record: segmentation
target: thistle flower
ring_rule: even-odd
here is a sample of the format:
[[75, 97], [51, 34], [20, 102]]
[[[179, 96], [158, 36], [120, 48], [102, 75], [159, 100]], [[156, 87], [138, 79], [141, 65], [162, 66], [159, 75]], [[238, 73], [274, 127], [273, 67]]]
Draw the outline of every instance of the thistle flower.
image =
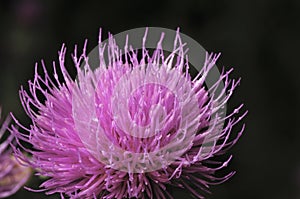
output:
[[[111, 34], [107, 47], [101, 42], [101, 33], [99, 39], [99, 66], [94, 71], [90, 67], [86, 53], [86, 42], [82, 53], [78, 58], [76, 46], [72, 56], [77, 72], [77, 79], [73, 80], [65, 68], [65, 60], [66, 48], [64, 44], [59, 54], [59, 67], [53, 64], [54, 73], [53, 77], [49, 75], [43, 62], [44, 75], [39, 75], [37, 64], [33, 81], [29, 81], [29, 92], [21, 88], [20, 93], [21, 102], [33, 124], [27, 129], [14, 118], [16, 123], [27, 132], [21, 132], [14, 128], [12, 130], [18, 140], [26, 141], [32, 145], [33, 149], [26, 149], [21, 145], [33, 158], [29, 158], [21, 153], [19, 149], [15, 149], [16, 156], [38, 171], [38, 174], [49, 178], [40, 186], [47, 194], [60, 193], [61, 197], [80, 198], [173, 198], [169, 191], [172, 186], [186, 189], [198, 198], [203, 198], [211, 185], [222, 183], [231, 177], [234, 171], [223, 177], [216, 177], [215, 172], [227, 166], [231, 156], [225, 162], [217, 161], [211, 158], [223, 154], [236, 143], [244, 130], [244, 126], [234, 139], [230, 138], [232, 128], [244, 117], [246, 113], [238, 118], [234, 118], [243, 105], [236, 108], [234, 112], [226, 116], [220, 114], [239, 81], [228, 79], [231, 71], [223, 72], [212, 88], [207, 89], [204, 84], [208, 74], [220, 56], [215, 54], [207, 55], [203, 68], [196, 77], [192, 78], [188, 72], [189, 66], [186, 56], [186, 50], [178, 32], [174, 42], [174, 50], [165, 58], [162, 46], [163, 38], [157, 43], [157, 47], [151, 55], [145, 47], [146, 35], [143, 39], [144, 44], [141, 55], [126, 43], [124, 49], [120, 50]], [[217, 95], [216, 90], [223, 81], [225, 86], [221, 93]], [[65, 81], [59, 80], [58, 67]]]
[[[8, 138], [3, 141], [0, 145], [0, 198], [4, 198], [14, 194], [15, 193], [23, 186], [28, 179], [31, 173], [30, 169], [21, 165], [11, 154], [12, 151], [8, 149], [10, 144], [11, 143], [13, 139], [13, 135], [10, 135]], [[0, 130], [0, 141], [7, 128], [10, 121], [10, 120], [9, 116], [4, 122]], [[0, 112], [1, 114], [1, 109]]]

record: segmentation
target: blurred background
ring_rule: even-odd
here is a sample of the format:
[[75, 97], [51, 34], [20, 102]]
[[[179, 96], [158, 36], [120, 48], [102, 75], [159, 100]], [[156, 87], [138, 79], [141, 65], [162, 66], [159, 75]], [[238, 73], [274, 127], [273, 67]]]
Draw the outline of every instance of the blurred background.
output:
[[[230, 102], [228, 107], [230, 111], [240, 103], [245, 103], [249, 113], [245, 121], [247, 125], [244, 134], [238, 143], [231, 151], [235, 156], [226, 171], [237, 170], [237, 174], [230, 180], [223, 184], [212, 188], [213, 193], [207, 197], [213, 199], [251, 199], [255, 198], [290, 199], [300, 199], [300, 134], [299, 130], [300, 114], [299, 52], [300, 40], [300, 0], [275, 1], [271, 0], [250, 1], [228, 0], [204, 0], [127, 1], [74, 1], [0, 0], [0, 103], [3, 108], [3, 115], [14, 112], [21, 122], [29, 125], [29, 121], [21, 107], [18, 94], [21, 85], [27, 86], [27, 81], [33, 78], [34, 67], [35, 63], [43, 59], [50, 69], [53, 60], [57, 60], [57, 52], [64, 42], [68, 48], [67, 55], [67, 67], [72, 68], [70, 54], [77, 43], [80, 50], [86, 37], [89, 41], [88, 51], [97, 45], [99, 27], [102, 27], [105, 34], [109, 31], [114, 34], [133, 28], [149, 26], [153, 26], [174, 29], [180, 27], [183, 33], [193, 38], [209, 51], [223, 53], [218, 62], [218, 67], [236, 68], [231, 77], [242, 77], [242, 81]], [[21, 190], [11, 198], [58, 198], [55, 196], [46, 196], [42, 193], [32, 193], [25, 190]], [[35, 188], [41, 181], [35, 176], [27, 185]], [[176, 198], [188, 198], [184, 192], [176, 192]]]

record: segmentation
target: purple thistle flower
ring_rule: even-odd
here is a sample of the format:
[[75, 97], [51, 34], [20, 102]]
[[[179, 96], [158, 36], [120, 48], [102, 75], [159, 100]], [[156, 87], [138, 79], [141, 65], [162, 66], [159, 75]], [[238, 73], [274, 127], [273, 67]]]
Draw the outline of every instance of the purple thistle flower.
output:
[[[186, 189], [198, 198], [203, 198], [211, 185], [222, 183], [231, 177], [234, 171], [223, 177], [216, 177], [215, 172], [226, 167], [231, 158], [224, 162], [211, 159], [223, 154], [237, 142], [244, 129], [244, 125], [235, 138], [230, 139], [231, 130], [247, 113], [242, 114], [239, 118], [234, 118], [243, 105], [236, 108], [234, 112], [226, 116], [219, 114], [232, 94], [239, 81], [228, 79], [231, 71], [223, 72], [212, 88], [206, 89], [205, 82], [208, 73], [215, 64], [219, 56], [214, 54], [207, 55], [203, 68], [194, 79], [188, 74], [188, 63], [185, 48], [178, 33], [175, 39], [173, 52], [165, 58], [162, 46], [163, 35], [154, 52], [151, 56], [145, 47], [146, 35], [143, 40], [142, 58], [138, 58], [138, 52], [134, 50], [126, 43], [123, 56], [111, 35], [107, 48], [101, 44], [101, 33], [99, 40], [99, 54], [100, 66], [93, 71], [89, 65], [85, 50], [86, 42], [82, 53], [78, 58], [76, 46], [72, 57], [77, 71], [77, 79], [73, 80], [65, 68], [64, 61], [66, 50], [64, 44], [59, 54], [59, 65], [64, 81], [60, 81], [57, 72], [58, 67], [53, 63], [54, 76], [50, 77], [43, 62], [44, 77], [39, 74], [36, 67], [34, 80], [29, 82], [29, 93], [21, 87], [20, 96], [23, 107], [32, 121], [30, 128], [23, 127], [15, 118], [16, 124], [29, 133], [22, 133], [13, 127], [13, 131], [21, 147], [32, 155], [32, 159], [25, 156], [19, 149], [15, 149], [15, 153], [18, 158], [37, 170], [39, 175], [49, 177], [41, 186], [47, 194], [60, 193], [62, 198], [66, 196], [73, 198], [173, 198], [169, 192], [169, 187], [173, 186]], [[31, 143], [34, 149], [27, 149], [20, 144], [19, 139]], [[226, 85], [218, 96], [215, 91], [222, 82]], [[108, 63], [104, 61], [106, 57], [104, 55], [105, 49], [108, 53]], [[39, 99], [41, 93], [46, 100]]]
[[[12, 150], [8, 149], [14, 137], [11, 135], [1, 143], [0, 144], [0, 198], [5, 198], [12, 195], [18, 191], [27, 181], [29, 178], [31, 174], [31, 169], [27, 167], [22, 166], [11, 154]], [[2, 125], [0, 129], [0, 141], [3, 136], [7, 128], [10, 121], [10, 117], [7, 117], [7, 118]], [[1, 111], [0, 109], [0, 113], [1, 115]]]

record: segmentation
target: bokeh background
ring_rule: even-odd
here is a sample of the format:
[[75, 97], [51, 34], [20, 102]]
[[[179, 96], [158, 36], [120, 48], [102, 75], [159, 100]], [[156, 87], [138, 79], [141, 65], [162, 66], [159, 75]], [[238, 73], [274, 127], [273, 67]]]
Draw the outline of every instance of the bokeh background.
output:
[[[50, 67], [53, 60], [57, 60], [57, 52], [64, 42], [68, 48], [67, 53], [71, 53], [75, 44], [82, 48], [85, 38], [89, 39], [89, 50], [97, 45], [99, 27], [103, 28], [104, 33], [109, 31], [114, 34], [133, 28], [149, 26], [154, 26], [175, 29], [180, 26], [182, 32], [197, 40], [207, 51], [223, 52], [217, 66], [235, 67], [232, 77], [242, 77], [242, 81], [229, 104], [229, 110], [234, 108], [239, 103], [243, 102], [250, 111], [245, 121], [248, 126], [238, 144], [230, 151], [235, 155], [227, 171], [235, 169], [239, 172], [229, 181], [223, 184], [212, 188], [213, 194], [207, 197], [211, 199], [251, 199], [255, 198], [290, 199], [300, 199], [300, 134], [299, 130], [300, 116], [300, 87], [299, 78], [300, 66], [298, 61], [300, 52], [300, 0], [275, 1], [271, 0], [250, 1], [238, 0], [202, 0], [128, 1], [74, 1], [0, 0], [0, 101], [5, 115], [12, 111], [24, 124], [30, 124], [20, 104], [18, 93], [21, 85], [26, 86], [28, 80], [33, 78], [34, 64], [42, 59]], [[32, 193], [25, 190], [21, 190], [11, 198], [57, 198], [57, 196], [46, 196], [42, 193]], [[27, 185], [36, 188], [40, 180], [35, 176]], [[188, 198], [183, 191], [176, 191], [176, 198]], [[66, 63], [72, 68], [70, 55]]]

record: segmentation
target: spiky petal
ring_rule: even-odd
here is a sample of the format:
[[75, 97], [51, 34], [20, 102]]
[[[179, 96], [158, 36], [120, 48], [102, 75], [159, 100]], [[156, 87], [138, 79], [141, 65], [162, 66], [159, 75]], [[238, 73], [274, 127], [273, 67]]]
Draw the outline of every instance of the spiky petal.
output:
[[[26, 112], [33, 122], [30, 128], [23, 127], [15, 118], [16, 123], [27, 132], [20, 132], [14, 127], [13, 131], [18, 140], [22, 140], [32, 144], [33, 149], [24, 149], [31, 154], [32, 158], [23, 155], [19, 150], [15, 150], [16, 155], [30, 166], [37, 169], [39, 175], [50, 177], [41, 185], [47, 194], [60, 193], [62, 197], [67, 196], [74, 198], [172, 198], [167, 187], [173, 186], [186, 189], [199, 198], [203, 198], [203, 193], [209, 192], [209, 185], [221, 183], [232, 176], [233, 172], [221, 178], [215, 177], [215, 172], [227, 166], [231, 158], [224, 162], [212, 161], [212, 157], [224, 154], [241, 137], [244, 126], [234, 139], [230, 139], [230, 134], [233, 127], [244, 117], [246, 113], [236, 119], [234, 116], [243, 106], [241, 105], [231, 114], [225, 116], [219, 115], [239, 82], [228, 78], [231, 71], [223, 72], [214, 85], [209, 90], [205, 88], [205, 81], [208, 73], [215, 64], [219, 56], [214, 54], [207, 55], [205, 63], [199, 74], [193, 79], [188, 72], [188, 63], [185, 57], [185, 48], [178, 33], [175, 39], [173, 52], [165, 58], [162, 46], [163, 36], [152, 56], [143, 46], [141, 59], [138, 58], [138, 52], [125, 46], [124, 51], [125, 59], [111, 35], [107, 48], [103, 47], [100, 38], [99, 53], [100, 66], [93, 71], [89, 65], [85, 50], [85, 46], [82, 54], [78, 58], [76, 47], [73, 55], [73, 59], [77, 72], [77, 79], [73, 80], [68, 73], [64, 64], [66, 49], [64, 44], [59, 54], [59, 67], [53, 65], [54, 72], [53, 77], [49, 75], [43, 62], [44, 76], [39, 75], [36, 65], [34, 80], [29, 82], [29, 92], [21, 88], [20, 93], [21, 102]], [[217, 95], [215, 91], [223, 81], [225, 86], [221, 93]], [[57, 72], [58, 67], [62, 74], [64, 81], [59, 80]], [[108, 52], [108, 63], [105, 62], [104, 51]], [[41, 93], [46, 100], [39, 99]]]
[[[22, 166], [11, 154], [12, 150], [8, 148], [13, 140], [13, 135], [11, 135], [1, 143], [0, 144], [0, 198], [5, 198], [12, 195], [18, 191], [25, 183], [29, 178], [31, 174], [31, 172], [30, 168]], [[2, 125], [0, 129], [0, 141], [7, 129], [8, 125], [10, 121], [10, 117], [7, 117], [7, 118]], [[0, 111], [0, 116], [1, 114], [1, 109]]]

